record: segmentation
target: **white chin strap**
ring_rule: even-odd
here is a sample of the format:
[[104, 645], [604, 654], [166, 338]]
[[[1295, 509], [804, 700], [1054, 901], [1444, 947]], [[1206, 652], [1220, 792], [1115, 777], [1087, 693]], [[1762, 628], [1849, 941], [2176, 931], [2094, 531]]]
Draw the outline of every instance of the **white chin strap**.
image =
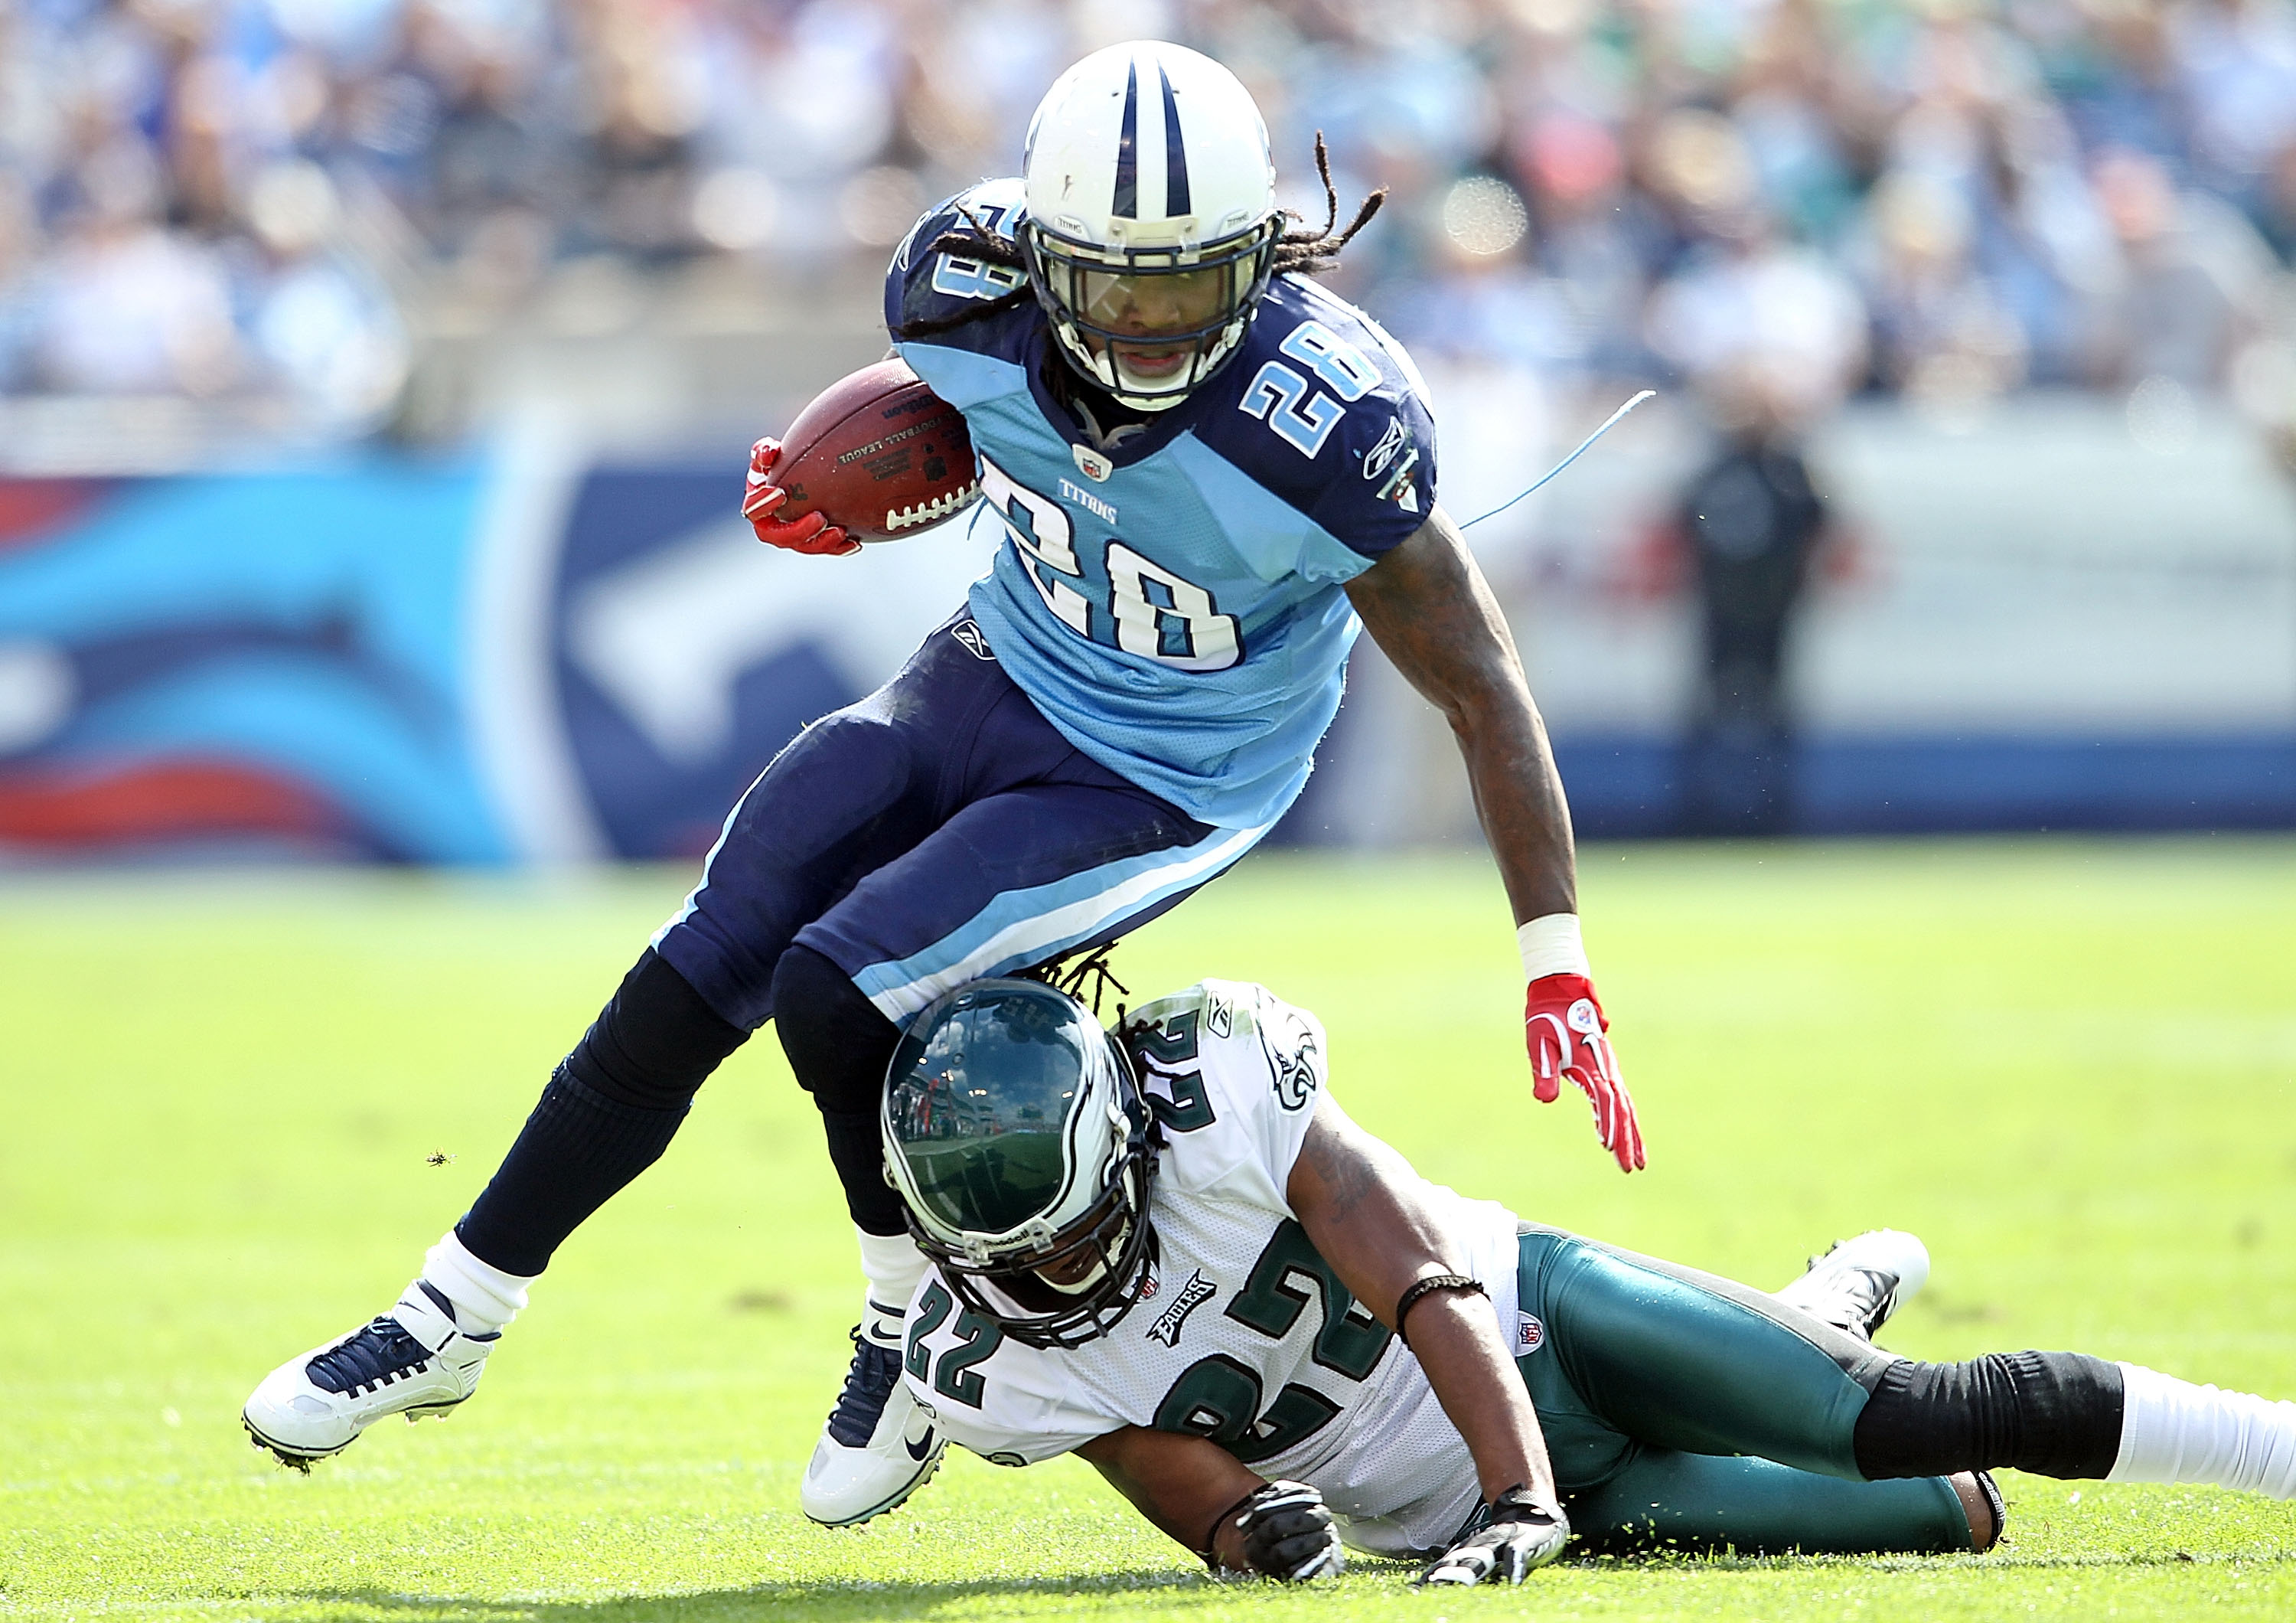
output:
[[[1188, 357], [1186, 365], [1194, 374], [1183, 387], [1165, 387], [1163, 392], [1146, 392], [1153, 387], [1168, 384], [1167, 380], [1132, 377], [1112, 351], [1105, 357], [1092, 356], [1087, 344], [1083, 353], [1088, 363], [1085, 372], [1089, 380], [1127, 408], [1152, 413], [1168, 409], [1182, 403], [1217, 367], [1217, 363], [1233, 346], [1233, 340], [1224, 337], [1210, 355]], [[1078, 346], [1085, 341], [1062, 338], [1062, 346], [1071, 361], [1078, 358]]]

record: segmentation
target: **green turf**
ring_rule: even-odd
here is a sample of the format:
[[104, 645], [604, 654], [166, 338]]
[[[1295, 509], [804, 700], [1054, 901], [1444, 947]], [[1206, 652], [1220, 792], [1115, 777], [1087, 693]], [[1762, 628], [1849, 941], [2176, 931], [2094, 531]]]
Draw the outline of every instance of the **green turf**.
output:
[[[858, 1279], [811, 1112], [767, 1037], [726, 1067], [668, 1157], [567, 1247], [472, 1402], [448, 1424], [387, 1425], [305, 1479], [269, 1465], [238, 1433], [236, 1407], [270, 1365], [381, 1308], [482, 1183], [545, 1077], [685, 882], [662, 871], [558, 884], [358, 875], [12, 877], [0, 892], [0, 1616], [576, 1622], [799, 1617], [966, 1618], [1046, 1614], [1808, 1618], [2296, 1616], [2296, 1508], [2202, 1491], [2009, 1479], [2011, 1536], [1986, 1559], [1564, 1565], [1518, 1591], [1411, 1597], [1396, 1568], [1369, 1565], [1321, 1594], [1217, 1588], [1071, 1461], [1016, 1473], [959, 1457], [912, 1507], [868, 1528], [832, 1535], [797, 1515], [795, 1481], [840, 1372]], [[1831, 1236], [1887, 1222], [1924, 1233], [1937, 1260], [1932, 1289], [1891, 1328], [1893, 1346], [1935, 1358], [2021, 1345], [2070, 1346], [2281, 1396], [2296, 1389], [2296, 844], [2284, 841], [1590, 850], [1583, 879], [1592, 947], [1651, 1141], [1652, 1171], [1623, 1180], [1593, 1145], [1582, 1107], [1533, 1107], [1518, 1045], [1520, 982], [1495, 881], [1476, 861], [1255, 861], [1131, 943], [1118, 968], [1143, 996], [1205, 974], [1262, 979], [1326, 1017], [1338, 1095], [1433, 1175], [1543, 1219], [1770, 1285]]]

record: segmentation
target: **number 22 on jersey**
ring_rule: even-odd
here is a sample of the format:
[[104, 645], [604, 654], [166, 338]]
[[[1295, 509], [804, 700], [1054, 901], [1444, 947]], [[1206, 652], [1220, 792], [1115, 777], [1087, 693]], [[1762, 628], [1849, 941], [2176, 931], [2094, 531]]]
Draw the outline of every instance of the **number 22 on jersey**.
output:
[[1001, 514], [1008, 535], [1024, 557], [1023, 569], [1052, 614], [1080, 637], [1186, 671], [1217, 671], [1235, 665], [1243, 655], [1236, 617], [1219, 612], [1211, 593], [1138, 553], [1116, 537], [1080, 544], [1069, 511], [1056, 501], [1021, 484], [984, 454], [980, 458], [982, 494]]

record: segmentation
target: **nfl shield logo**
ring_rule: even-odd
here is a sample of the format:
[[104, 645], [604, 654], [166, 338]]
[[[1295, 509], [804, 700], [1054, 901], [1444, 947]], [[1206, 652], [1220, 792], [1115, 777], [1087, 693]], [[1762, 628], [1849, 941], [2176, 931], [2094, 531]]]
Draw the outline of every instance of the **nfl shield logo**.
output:
[[1514, 1355], [1519, 1358], [1535, 1352], [1543, 1346], [1546, 1339], [1545, 1327], [1538, 1318], [1528, 1313], [1519, 1311], [1516, 1342]]
[[1074, 444], [1072, 448], [1073, 457], [1079, 470], [1095, 482], [1107, 482], [1113, 471], [1113, 464], [1107, 457], [1082, 444]]

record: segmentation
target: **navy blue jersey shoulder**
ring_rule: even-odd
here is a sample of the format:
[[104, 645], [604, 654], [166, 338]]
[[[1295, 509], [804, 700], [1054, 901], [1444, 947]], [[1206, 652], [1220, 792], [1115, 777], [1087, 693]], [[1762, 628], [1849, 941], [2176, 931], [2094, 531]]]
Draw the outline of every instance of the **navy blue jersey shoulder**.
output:
[[[975, 221], [1010, 242], [1026, 205], [1019, 178], [985, 181], [936, 205], [918, 223], [895, 252], [884, 284], [885, 321], [895, 338], [911, 323], [952, 321], [1022, 288], [1026, 282], [1018, 268], [996, 264], [955, 249], [933, 251], [931, 245], [948, 231], [966, 229]], [[929, 342], [1020, 362], [1029, 337], [1043, 318], [1032, 300], [1016, 307], [931, 334]]]
[[1398, 345], [1360, 312], [1302, 276], [1278, 276], [1262, 301], [1240, 355], [1185, 408], [1202, 443], [1362, 556], [1377, 557], [1406, 540], [1426, 522], [1436, 498], [1436, 436], [1422, 384]]
[[[1275, 498], [1364, 557], [1375, 558], [1406, 539], [1427, 521], [1436, 492], [1436, 439], [1422, 384], [1398, 347], [1361, 312], [1303, 276], [1284, 276], [1270, 284], [1238, 354], [1190, 399], [1160, 416], [1119, 463], [1151, 456], [1185, 432]], [[943, 234], [975, 221], [1009, 240], [1026, 207], [1020, 181], [984, 182], [929, 211], [897, 251], [885, 281], [886, 320], [896, 336], [911, 323], [953, 321], [1024, 285], [1019, 271], [933, 244]], [[920, 342], [1031, 368], [1040, 363], [1050, 339], [1033, 300], [924, 336]], [[1083, 431], [1059, 412], [1047, 416], [1062, 438], [1080, 440]]]

